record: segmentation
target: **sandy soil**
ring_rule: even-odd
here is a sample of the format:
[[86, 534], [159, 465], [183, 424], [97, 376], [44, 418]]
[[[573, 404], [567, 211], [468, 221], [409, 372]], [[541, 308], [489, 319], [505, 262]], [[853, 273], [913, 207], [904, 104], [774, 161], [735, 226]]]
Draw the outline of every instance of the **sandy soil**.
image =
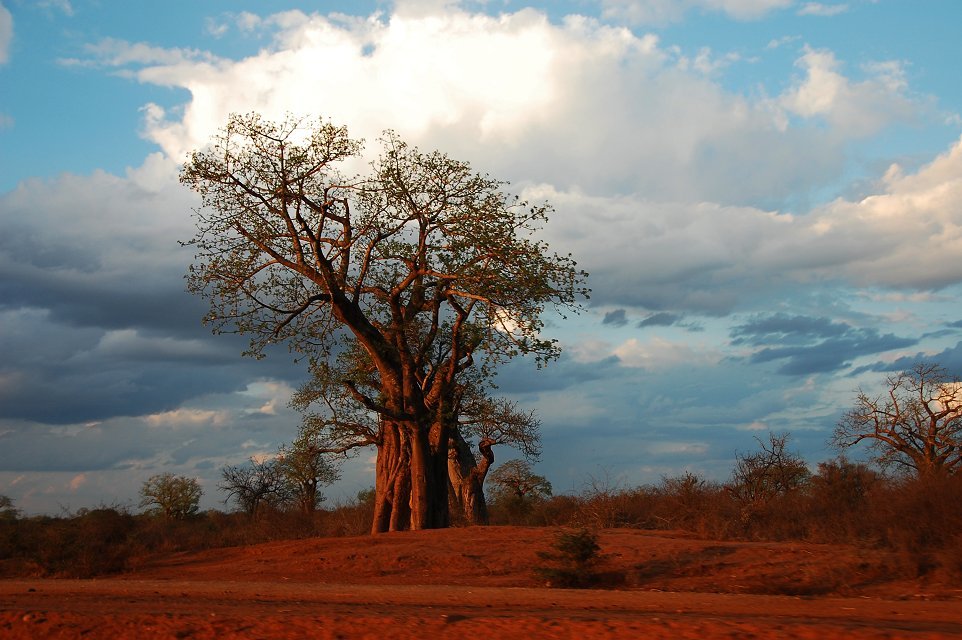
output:
[[37, 579], [0, 580], [0, 638], [460, 638], [730, 638], [962, 638], [962, 591], [940, 584], [890, 581], [887, 569], [895, 559], [857, 548], [825, 545], [711, 542], [676, 533], [617, 530], [601, 532], [600, 542], [606, 557], [604, 570], [622, 581], [618, 590], [562, 590], [545, 588], [531, 567], [542, 563], [536, 552], [551, 548], [553, 530], [492, 527], [331, 539], [315, 539], [156, 557], [124, 576], [84, 581]]

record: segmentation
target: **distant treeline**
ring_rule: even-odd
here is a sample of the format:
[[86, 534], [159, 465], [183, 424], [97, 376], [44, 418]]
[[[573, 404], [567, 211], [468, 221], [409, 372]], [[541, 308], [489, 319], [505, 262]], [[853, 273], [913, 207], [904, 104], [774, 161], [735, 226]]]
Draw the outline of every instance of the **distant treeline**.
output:
[[[634, 487], [621, 486], [607, 478], [589, 478], [582, 492], [550, 496], [550, 489], [520, 494], [503, 485], [493, 486], [489, 496], [491, 524], [599, 529], [620, 527], [687, 531], [706, 539], [731, 540], [797, 541], [850, 544], [894, 553], [899, 565], [892, 567], [893, 577], [928, 577], [962, 584], [962, 478], [959, 474], [924, 477], [887, 475], [870, 466], [841, 458], [818, 465], [814, 473], [797, 457], [785, 451], [787, 436], [770, 436], [757, 453], [739, 456], [728, 483], [711, 482], [691, 473], [663, 478], [660, 483]], [[206, 511], [181, 519], [164, 518], [160, 513], [131, 514], [125, 506], [103, 506], [58, 516], [21, 517], [9, 498], [0, 512], [0, 575], [87, 577], [136, 569], [158, 554], [245, 545], [281, 539], [368, 535], [374, 506], [374, 492], [367, 489], [351, 500], [336, 502], [308, 513], [301, 509], [266, 507], [255, 514]]]

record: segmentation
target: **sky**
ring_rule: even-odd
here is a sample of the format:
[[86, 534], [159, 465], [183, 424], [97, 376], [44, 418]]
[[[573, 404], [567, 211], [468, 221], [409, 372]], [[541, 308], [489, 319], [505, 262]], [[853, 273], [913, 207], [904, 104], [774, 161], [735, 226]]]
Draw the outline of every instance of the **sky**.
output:
[[[562, 493], [597, 485], [630, 487], [689, 471], [724, 482], [738, 454], [752, 451], [768, 432], [791, 433], [790, 447], [812, 466], [839, 453], [829, 445], [832, 429], [859, 389], [879, 393], [886, 375], [925, 359], [962, 374], [962, 39], [962, 4], [954, 0], [852, 0], [842, 1], [752, 0], [385, 1], [0, 0], [0, 491], [27, 513], [63, 513], [103, 504], [136, 506], [142, 481], [164, 471], [201, 480], [204, 507], [225, 508], [217, 484], [222, 466], [269, 456], [297, 433], [298, 417], [287, 402], [307, 372], [282, 348], [260, 361], [242, 357], [243, 338], [212, 335], [201, 322], [207, 303], [186, 293], [184, 275], [193, 255], [178, 243], [193, 237], [196, 196], [177, 182], [187, 152], [202, 147], [233, 113], [322, 116], [347, 127], [373, 157], [378, 136], [388, 128], [424, 150], [438, 149], [510, 184], [514, 193], [555, 208], [542, 234], [557, 253], [570, 253], [589, 274], [592, 297], [578, 316], [549, 315], [545, 335], [559, 340], [565, 354], [542, 371], [523, 358], [501, 368], [498, 391], [541, 417], [544, 454], [536, 467]], [[344, 464], [343, 479], [328, 491], [333, 503], [373, 485], [373, 451]], [[503, 449], [499, 462], [519, 455]]]

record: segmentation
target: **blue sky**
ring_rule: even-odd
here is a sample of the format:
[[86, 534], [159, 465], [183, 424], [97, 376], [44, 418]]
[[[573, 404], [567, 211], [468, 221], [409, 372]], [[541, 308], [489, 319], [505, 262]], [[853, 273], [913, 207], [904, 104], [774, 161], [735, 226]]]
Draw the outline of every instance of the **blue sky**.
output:
[[[241, 358], [242, 341], [210, 334], [199, 322], [205, 305], [184, 292], [183, 274], [192, 255], [176, 243], [191, 237], [194, 197], [177, 183], [178, 164], [236, 112], [323, 114], [372, 143], [386, 127], [423, 148], [438, 148], [510, 183], [518, 193], [556, 208], [543, 234], [557, 252], [571, 252], [591, 275], [592, 302], [578, 318], [552, 318], [548, 330], [566, 347], [563, 358], [542, 371], [520, 360], [501, 371], [500, 390], [543, 419], [544, 456], [538, 467], [560, 491], [579, 491], [592, 476], [631, 486], [688, 470], [724, 481], [735, 458], [769, 430], [792, 432], [794, 448], [812, 464], [835, 455], [826, 440], [858, 387], [878, 390], [885, 373], [926, 357], [962, 374], [962, 87], [957, 67], [962, 6], [953, 0], [812, 2], [789, 0], [578, 0], [534, 3], [421, 0], [362, 2], [117, 2], [105, 0], [0, 0], [0, 492], [31, 513], [134, 500], [142, 480], [164, 471], [199, 477], [207, 490], [204, 506], [216, 506], [219, 468], [271, 452], [294, 435], [298, 419], [285, 404], [305, 372], [281, 351], [260, 362]], [[349, 463], [334, 496], [350, 495], [372, 483], [370, 453]]]

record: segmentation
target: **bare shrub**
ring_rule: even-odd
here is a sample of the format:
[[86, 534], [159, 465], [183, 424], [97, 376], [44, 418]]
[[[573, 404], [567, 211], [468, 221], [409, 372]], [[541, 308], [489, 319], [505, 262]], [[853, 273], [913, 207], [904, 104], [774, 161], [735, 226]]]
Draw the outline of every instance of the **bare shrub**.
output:
[[102, 506], [91, 510], [81, 509], [72, 517], [47, 520], [46, 526], [39, 527], [36, 551], [36, 559], [46, 574], [66, 577], [85, 578], [122, 571], [127, 568], [130, 556], [137, 552], [132, 536], [135, 526], [134, 518], [122, 507]]

